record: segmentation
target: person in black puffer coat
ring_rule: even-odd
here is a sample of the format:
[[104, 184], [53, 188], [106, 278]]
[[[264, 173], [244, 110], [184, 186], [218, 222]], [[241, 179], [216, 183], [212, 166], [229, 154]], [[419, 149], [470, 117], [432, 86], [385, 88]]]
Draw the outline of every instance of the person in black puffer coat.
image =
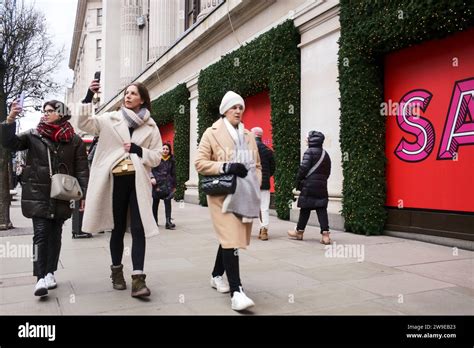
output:
[[152, 175], [151, 182], [153, 186], [153, 190], [152, 194], [153, 198], [153, 215], [158, 225], [158, 219], [157, 212], [160, 199], [164, 199], [166, 222], [165, 229], [175, 229], [176, 225], [172, 221], [171, 215], [172, 211], [171, 204], [171, 200], [173, 197], [176, 190], [176, 168], [175, 159], [172, 153], [170, 144], [166, 142], [163, 146], [162, 159], [158, 167], [153, 168], [151, 173]]
[[[331, 162], [329, 154], [323, 150], [322, 146], [325, 138], [322, 132], [310, 131], [307, 138], [308, 148], [304, 154], [297, 176], [297, 180], [296, 187], [301, 191], [298, 202], [300, 210], [300, 214], [296, 229], [288, 231], [288, 235], [292, 238], [299, 240], [303, 240], [303, 234], [310, 216], [311, 210], [316, 210], [321, 230], [322, 237], [321, 244], [330, 244], [329, 230], [327, 209], [328, 203], [328, 198], [327, 181], [331, 171]], [[312, 171], [312, 169], [319, 161], [319, 165], [316, 170]]]
[[[34, 295], [39, 296], [44, 296], [48, 294], [48, 290], [57, 287], [54, 273], [57, 269], [61, 246], [61, 240], [62, 228], [64, 221], [71, 217], [72, 209], [70, 202], [50, 198], [51, 182], [48, 155], [50, 150], [51, 164], [53, 173], [67, 173], [77, 178], [85, 197], [88, 183], [89, 173], [86, 150], [86, 146], [68, 121], [71, 117], [69, 110], [64, 104], [58, 101], [53, 100], [45, 103], [43, 107], [44, 116], [36, 128], [17, 135], [15, 119], [22, 110], [18, 103], [13, 102], [10, 113], [5, 122], [1, 123], [2, 137], [2, 145], [6, 148], [16, 151], [28, 150], [25, 166], [22, 177], [22, 191], [21, 204], [23, 216], [33, 220], [33, 251], [34, 255], [33, 272], [37, 279]], [[83, 211], [84, 198], [80, 203]]]

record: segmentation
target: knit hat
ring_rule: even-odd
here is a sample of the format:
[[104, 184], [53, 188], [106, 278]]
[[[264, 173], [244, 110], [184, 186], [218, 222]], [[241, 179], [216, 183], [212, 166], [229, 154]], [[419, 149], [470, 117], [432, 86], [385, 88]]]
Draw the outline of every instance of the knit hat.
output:
[[255, 127], [251, 129], [251, 131], [255, 136], [256, 137], [261, 138], [263, 136], [263, 132], [262, 128], [258, 127]]
[[242, 97], [238, 94], [232, 91], [228, 91], [224, 96], [221, 102], [219, 109], [220, 114], [222, 114], [222, 115], [232, 107], [235, 105], [242, 105], [245, 111], [245, 103]]

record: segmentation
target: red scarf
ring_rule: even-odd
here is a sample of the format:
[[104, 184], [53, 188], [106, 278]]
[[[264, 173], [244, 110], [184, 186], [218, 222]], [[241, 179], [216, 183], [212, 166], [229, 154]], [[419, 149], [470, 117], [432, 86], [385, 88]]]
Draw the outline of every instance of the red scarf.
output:
[[59, 121], [60, 122], [55, 124], [51, 123], [46, 123], [44, 118], [41, 118], [41, 120], [37, 127], [38, 133], [43, 136], [48, 138], [54, 142], [70, 142], [75, 134], [74, 128], [72, 126], [67, 120]]

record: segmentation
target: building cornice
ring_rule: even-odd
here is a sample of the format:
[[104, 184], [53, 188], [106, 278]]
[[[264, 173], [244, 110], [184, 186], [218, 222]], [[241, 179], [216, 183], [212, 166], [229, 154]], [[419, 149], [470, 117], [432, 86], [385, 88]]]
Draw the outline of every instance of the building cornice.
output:
[[301, 35], [301, 43], [297, 46], [301, 48], [333, 32], [340, 30], [340, 24], [338, 19], [340, 11], [339, 0], [315, 0], [307, 3], [309, 4], [296, 12], [294, 21], [297, 28], [298, 28]]
[[[150, 89], [191, 61], [217, 42], [234, 31], [267, 7], [275, 2], [275, 0], [262, 0], [258, 1], [250, 0], [227, 0], [216, 8], [206, 17], [197, 24], [193, 29], [186, 33], [167, 51], [154, 62], [147, 67], [134, 81], [138, 81], [143, 83]], [[112, 109], [122, 100], [123, 89], [98, 109], [99, 113]], [[244, 43], [238, 41], [236, 36], [237, 48]], [[228, 24], [231, 17], [232, 26]]]
[[74, 70], [78, 52], [80, 44], [80, 40], [85, 19], [87, 4], [87, 0], [78, 0], [76, 12], [76, 15], [74, 29], [70, 54], [69, 61], [69, 68]]

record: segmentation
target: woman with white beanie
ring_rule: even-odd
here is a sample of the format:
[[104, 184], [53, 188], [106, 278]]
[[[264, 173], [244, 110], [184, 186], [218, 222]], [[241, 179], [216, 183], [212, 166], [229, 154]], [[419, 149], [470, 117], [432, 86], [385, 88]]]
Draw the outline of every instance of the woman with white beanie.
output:
[[[242, 119], [245, 108], [245, 103], [242, 97], [235, 92], [229, 91], [224, 96], [220, 105], [221, 118], [205, 131], [201, 139], [195, 166], [199, 174], [206, 176], [210, 176], [222, 174], [235, 174], [237, 178], [237, 187], [235, 193], [226, 195], [207, 196], [207, 201], [216, 234], [220, 244], [218, 250], [211, 278], [211, 286], [221, 293], [231, 292], [231, 309], [239, 311], [254, 306], [254, 302], [244, 293], [240, 279], [238, 248], [245, 248], [249, 245], [253, 219], [259, 217], [260, 207], [260, 194], [261, 168], [257, 145], [254, 136], [243, 126]], [[224, 271], [227, 275], [228, 283], [223, 278]]]

